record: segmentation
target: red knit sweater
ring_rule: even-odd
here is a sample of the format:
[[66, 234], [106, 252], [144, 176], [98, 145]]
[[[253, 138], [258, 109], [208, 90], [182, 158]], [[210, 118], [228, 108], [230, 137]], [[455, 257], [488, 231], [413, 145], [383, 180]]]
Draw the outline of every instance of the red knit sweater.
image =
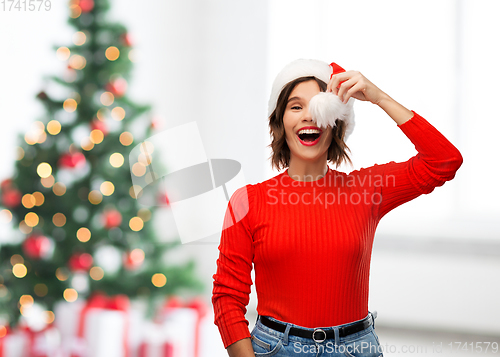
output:
[[317, 181], [305, 182], [293, 180], [286, 171], [262, 183], [242, 187], [232, 195], [226, 212], [219, 250], [212, 299], [215, 315], [215, 323], [218, 327], [225, 347], [250, 335], [245, 315], [250, 293], [252, 262], [255, 269], [255, 283], [258, 300], [257, 313], [309, 328], [340, 325], [364, 318], [368, 312], [369, 275], [372, 246], [376, 228], [381, 218], [392, 209], [423, 194], [432, 192], [434, 188], [453, 178], [462, 163], [462, 155], [448, 140], [423, 118], [415, 113], [413, 117], [399, 127], [415, 146], [419, 153], [404, 163], [393, 162], [361, 169], [347, 174], [330, 169], [324, 177]]

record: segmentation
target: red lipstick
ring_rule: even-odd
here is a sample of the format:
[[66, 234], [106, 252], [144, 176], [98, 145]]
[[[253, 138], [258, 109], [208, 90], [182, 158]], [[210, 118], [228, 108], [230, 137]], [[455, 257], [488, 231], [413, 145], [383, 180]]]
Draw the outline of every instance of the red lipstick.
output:
[[[307, 127], [303, 127], [296, 131], [296, 135], [301, 144], [307, 146], [312, 146], [317, 144], [320, 140], [322, 134], [322, 130], [320, 128], [313, 126], [305, 126]], [[304, 130], [305, 129], [309, 129], [318, 130], [319, 132], [319, 136], [313, 141], [305, 141], [301, 139], [298, 133], [302, 130]]]

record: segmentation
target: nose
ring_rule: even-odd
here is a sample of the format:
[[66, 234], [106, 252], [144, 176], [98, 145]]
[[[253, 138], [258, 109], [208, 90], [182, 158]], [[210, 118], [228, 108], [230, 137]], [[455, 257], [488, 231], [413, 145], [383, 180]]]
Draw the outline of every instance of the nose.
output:
[[309, 110], [309, 106], [307, 106], [303, 108], [303, 112], [302, 121], [313, 121], [312, 117]]

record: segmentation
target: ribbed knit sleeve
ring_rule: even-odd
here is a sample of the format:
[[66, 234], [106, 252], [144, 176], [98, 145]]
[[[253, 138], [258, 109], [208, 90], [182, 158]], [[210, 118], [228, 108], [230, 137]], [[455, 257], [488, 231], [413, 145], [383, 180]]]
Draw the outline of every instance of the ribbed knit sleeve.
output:
[[251, 209], [253, 205], [253, 185], [247, 185], [235, 191], [229, 202], [224, 219], [224, 224], [219, 247], [219, 257], [217, 261], [217, 272], [213, 276], [214, 281], [213, 285], [212, 300], [215, 315], [214, 322], [218, 326], [225, 348], [235, 342], [251, 335], [248, 328], [249, 322], [245, 319], [246, 307], [248, 305], [252, 282], [251, 277], [252, 264], [254, 251], [252, 237], [252, 225], [250, 221]]
[[454, 178], [463, 161], [462, 156], [458, 149], [424, 118], [414, 112], [414, 116], [409, 120], [398, 126], [414, 145], [418, 153], [406, 162], [398, 163], [393, 162], [383, 165], [373, 165], [372, 173], [383, 175], [381, 188], [382, 200], [378, 210], [378, 218], [381, 218], [392, 209], [422, 194], [427, 194], [433, 191], [435, 187], [442, 186], [445, 182]]

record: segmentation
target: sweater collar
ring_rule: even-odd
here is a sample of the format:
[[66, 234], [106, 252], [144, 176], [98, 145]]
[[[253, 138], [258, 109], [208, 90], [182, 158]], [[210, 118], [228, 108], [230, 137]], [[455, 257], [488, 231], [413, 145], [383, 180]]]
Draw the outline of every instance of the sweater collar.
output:
[[301, 181], [295, 180], [288, 175], [288, 169], [276, 177], [280, 185], [284, 187], [299, 188], [312, 188], [314, 187], [319, 188], [323, 188], [331, 185], [333, 175], [333, 171], [329, 166], [327, 173], [321, 178], [317, 180], [313, 181]]

